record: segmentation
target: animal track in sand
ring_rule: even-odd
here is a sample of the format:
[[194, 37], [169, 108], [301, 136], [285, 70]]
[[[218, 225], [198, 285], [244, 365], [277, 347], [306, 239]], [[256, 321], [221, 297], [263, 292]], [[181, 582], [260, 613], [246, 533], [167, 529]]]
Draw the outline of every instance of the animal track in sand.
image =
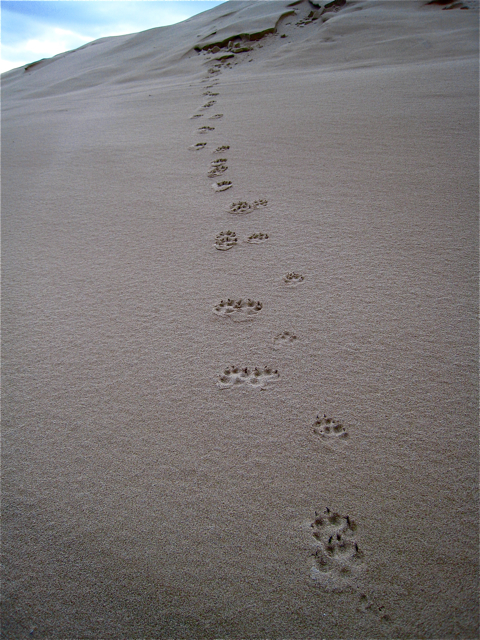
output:
[[256, 317], [263, 307], [262, 303], [260, 301], [256, 302], [250, 299], [246, 300], [241, 299], [237, 301], [229, 299], [225, 301], [222, 301], [214, 307], [213, 312], [220, 317], [227, 317], [234, 321], [240, 321], [251, 320]]
[[[256, 49], [262, 48], [263, 44], [253, 41], [267, 40], [272, 34], [270, 30], [265, 31], [267, 32], [242, 36], [235, 36], [227, 42], [205, 45], [204, 47], [196, 46], [195, 49], [198, 53], [206, 54], [209, 61], [216, 61], [220, 64], [214, 66], [219, 67], [225, 66], [231, 69], [233, 61], [234, 66], [247, 59], [249, 53]], [[210, 56], [221, 52], [221, 55], [212, 59]], [[295, 10], [290, 13], [295, 15]]]
[[233, 185], [234, 184], [230, 181], [226, 180], [225, 181], [221, 181], [213, 184], [212, 187], [214, 191], [219, 192], [224, 191], [232, 187]]
[[203, 109], [205, 109], [209, 108], [215, 104], [216, 102], [215, 100], [211, 100], [202, 106]]
[[245, 214], [250, 213], [256, 209], [261, 206], [266, 206], [268, 203], [268, 201], [264, 199], [260, 199], [250, 203], [244, 201], [240, 201], [232, 203], [229, 208], [229, 212], [233, 214]]
[[193, 151], [203, 149], [208, 144], [205, 142], [201, 142], [190, 146], [189, 149]]
[[211, 178], [218, 176], [225, 172], [229, 167], [225, 164], [228, 160], [225, 158], [219, 158], [211, 162], [211, 168], [207, 175]]
[[325, 439], [337, 440], [335, 439], [344, 440], [348, 439], [349, 435], [344, 426], [334, 418], [327, 418], [325, 413], [323, 417], [317, 416], [316, 420], [312, 428], [313, 433], [320, 436]]
[[277, 349], [283, 348], [284, 346], [293, 344], [297, 339], [296, 335], [293, 334], [288, 331], [285, 331], [275, 336], [273, 340], [274, 348]]
[[360, 589], [356, 581], [366, 566], [364, 560], [364, 553], [359, 547], [356, 533], [358, 528], [356, 522], [348, 516], [332, 511], [327, 507], [322, 514], [315, 512], [315, 519], [310, 525], [315, 550], [312, 554], [313, 561], [309, 575], [316, 584], [327, 591], [341, 592], [346, 589], [358, 591], [358, 602], [357, 611], [364, 614], [371, 614], [379, 618], [384, 624], [393, 621], [383, 605], [379, 604]]
[[202, 77], [204, 78], [199, 81], [202, 83], [210, 82], [212, 84], [210, 84], [205, 87], [206, 89], [211, 88], [219, 84], [220, 80], [217, 78], [209, 74], [206, 75], [208, 76]]
[[304, 282], [305, 279], [303, 275], [298, 274], [294, 272], [288, 272], [283, 278], [284, 281], [287, 286], [291, 286], [292, 287], [296, 286], [301, 283]]
[[264, 389], [270, 383], [274, 382], [279, 379], [279, 374], [277, 370], [267, 366], [263, 370], [256, 368], [250, 371], [247, 367], [241, 368], [232, 366], [225, 369], [218, 377], [217, 386], [221, 389], [227, 389], [235, 387], [245, 386], [251, 388]]
[[255, 209], [255, 207], [247, 202], [240, 201], [238, 202], [232, 203], [229, 208], [229, 212], [235, 214], [244, 214], [249, 213]]
[[359, 604], [356, 610], [364, 614], [371, 614], [379, 618], [382, 622], [389, 623], [393, 620], [386, 610], [385, 605], [380, 605], [367, 596], [365, 593], [360, 593], [359, 598]]
[[201, 134], [205, 134], [209, 132], [210, 131], [212, 131], [216, 128], [208, 126], [203, 126], [198, 129], [198, 132]]
[[238, 241], [238, 239], [235, 232], [229, 230], [225, 232], [220, 232], [216, 237], [215, 248], [219, 250], [225, 251], [230, 249], [236, 245]]
[[204, 116], [202, 115], [204, 114], [196, 114], [190, 117], [192, 118], [189, 119], [196, 119]]
[[314, 559], [310, 573], [311, 578], [320, 586], [327, 590], [336, 591], [341, 590], [347, 586], [352, 586], [351, 582], [360, 572], [364, 567], [363, 559], [364, 555], [360, 549], [355, 534], [358, 525], [347, 515], [343, 515], [332, 511], [327, 507], [321, 515], [316, 512], [314, 521], [311, 525], [315, 547], [315, 551], [312, 555]]
[[219, 95], [219, 93], [217, 92], [212, 92], [208, 90], [203, 93], [203, 96], [208, 97], [215, 97]]
[[221, 145], [215, 149], [213, 153], [215, 154], [217, 153], [221, 153], [230, 149], [230, 146], [228, 145]]
[[217, 177], [218, 176], [225, 172], [228, 168], [228, 166], [226, 165], [221, 164], [214, 166], [207, 174], [209, 178]]
[[257, 232], [252, 234], [246, 238], [246, 242], [247, 242], [251, 244], [260, 244], [265, 242], [269, 238], [268, 234], [260, 232]]
[[211, 120], [218, 120], [222, 118], [223, 118], [223, 114], [216, 114], [208, 118]]

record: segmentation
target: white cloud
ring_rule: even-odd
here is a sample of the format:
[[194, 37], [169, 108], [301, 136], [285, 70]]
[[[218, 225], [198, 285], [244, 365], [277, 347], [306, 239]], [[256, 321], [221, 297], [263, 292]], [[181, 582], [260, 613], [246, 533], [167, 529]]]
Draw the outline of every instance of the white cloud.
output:
[[31, 39], [26, 41], [23, 46], [24, 53], [31, 53], [36, 55], [40, 55], [44, 57], [50, 57], [62, 52], [79, 47], [91, 40], [91, 38], [86, 38], [78, 35], [71, 32], [57, 33], [61, 29], [54, 29], [54, 35], [47, 39]]
[[21, 43], [21, 46], [14, 46], [2, 45], [2, 59], [0, 63], [0, 72], [2, 73], [8, 70], [22, 66], [38, 59], [51, 57], [66, 51], [73, 50], [93, 40], [92, 37], [80, 34], [64, 29], [56, 27], [52, 29], [43, 37], [29, 39]]
[[0, 60], [0, 73], [4, 73], [12, 69], [14, 69], [25, 65], [26, 64], [24, 59], [20, 60], [16, 60], [12, 58], [8, 59], [4, 59]]
[[85, 2], [85, 12], [78, 7], [84, 4], [76, 2], [26, 3], [58, 7], [61, 12], [57, 15], [51, 12], [47, 16], [35, 14], [12, 12], [2, 6], [2, 40], [0, 72], [23, 66], [39, 59], [51, 57], [63, 52], [75, 49], [98, 38], [134, 33], [151, 28], [181, 22], [194, 14], [218, 4], [218, 0], [214, 2], [149, 2], [103, 2], [99, 1]]

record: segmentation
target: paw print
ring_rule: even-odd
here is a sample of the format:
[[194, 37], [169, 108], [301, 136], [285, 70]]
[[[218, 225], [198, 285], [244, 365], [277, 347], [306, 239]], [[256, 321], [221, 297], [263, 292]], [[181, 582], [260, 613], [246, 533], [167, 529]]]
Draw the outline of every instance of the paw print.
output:
[[278, 371], [266, 365], [263, 370], [256, 368], [249, 370], [248, 367], [242, 368], [232, 366], [227, 368], [218, 376], [217, 385], [220, 389], [228, 389], [234, 387], [244, 386], [250, 388], [265, 389], [268, 384], [276, 381], [279, 377]]
[[295, 273], [296, 272], [288, 272], [283, 278], [284, 282], [289, 286], [296, 286], [301, 283], [304, 282], [305, 278], [303, 275]]
[[226, 190], [232, 187], [233, 183], [230, 181], [225, 180], [213, 184], [212, 187], [214, 191], [218, 192]]
[[207, 144], [206, 142], [200, 142], [190, 146], [189, 149], [193, 151], [204, 149]]
[[274, 343], [274, 348], [278, 349], [283, 347], [283, 346], [292, 344], [296, 341], [297, 337], [293, 334], [288, 331], [285, 331], [280, 334], [274, 337], [273, 341]]
[[386, 623], [391, 623], [392, 619], [390, 615], [385, 608], [385, 606], [376, 602], [371, 598], [364, 593], [360, 593], [359, 598], [359, 604], [356, 610], [363, 614], [370, 614], [378, 618], [381, 622]]
[[348, 516], [332, 511], [327, 507], [322, 514], [315, 512], [315, 518], [311, 525], [315, 548], [313, 555], [314, 561], [311, 570], [311, 577], [321, 586], [328, 590], [340, 590], [350, 584], [350, 579], [363, 569], [363, 553], [360, 549], [355, 534], [357, 526], [353, 519]]
[[323, 417], [317, 416], [316, 420], [313, 426], [313, 433], [319, 435], [323, 438], [340, 439], [346, 440], [349, 436], [349, 435], [344, 426], [334, 418], [327, 418], [325, 413]]
[[236, 245], [238, 241], [238, 239], [235, 232], [229, 230], [225, 232], [220, 232], [216, 237], [215, 248], [222, 251], [225, 251], [230, 249]]
[[253, 244], [259, 244], [264, 242], [269, 238], [268, 234], [260, 232], [258, 232], [250, 235], [246, 240], [246, 242]]
[[250, 299], [246, 300], [241, 299], [237, 301], [229, 299], [225, 301], [223, 300], [213, 308], [213, 312], [217, 315], [223, 317], [227, 317], [235, 321], [251, 320], [262, 310], [263, 306], [260, 301], [254, 302], [256, 301]]
[[229, 208], [229, 212], [233, 214], [246, 214], [251, 212], [254, 210], [254, 206], [245, 201], [239, 201], [231, 204]]
[[216, 177], [227, 171], [228, 167], [227, 165], [219, 164], [215, 166], [214, 166], [207, 174], [209, 178], [211, 178]]

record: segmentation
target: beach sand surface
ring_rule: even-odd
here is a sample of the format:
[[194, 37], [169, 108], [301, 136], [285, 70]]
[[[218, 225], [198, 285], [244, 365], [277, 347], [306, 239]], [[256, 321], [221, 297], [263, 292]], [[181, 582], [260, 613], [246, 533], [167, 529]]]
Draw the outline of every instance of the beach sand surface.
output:
[[478, 638], [478, 396], [477, 392], [478, 106], [478, 1], [428, 4], [424, 1], [293, 2], [269, 2], [228, 2], [177, 25], [104, 40], [2, 75], [3, 357], [3, 527], [4, 573], [3, 639], [129, 638]]

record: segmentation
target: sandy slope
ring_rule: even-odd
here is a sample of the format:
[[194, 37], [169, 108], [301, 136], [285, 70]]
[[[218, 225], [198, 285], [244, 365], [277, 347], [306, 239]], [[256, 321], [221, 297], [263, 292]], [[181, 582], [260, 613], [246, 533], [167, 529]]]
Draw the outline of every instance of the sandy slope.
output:
[[[364, 0], [318, 14], [308, 2], [230, 2], [175, 26], [100, 41], [3, 77], [3, 450], [4, 638], [473, 638], [478, 636], [477, 578], [477, 334], [478, 6], [470, 0], [451, 10], [421, 2], [376, 2]], [[214, 308], [226, 299], [261, 301], [262, 309], [248, 316], [245, 305], [215, 314]], [[238, 242], [226, 252], [215, 249], [216, 235], [230, 230]], [[261, 201], [250, 213], [230, 214], [231, 203]], [[283, 280], [291, 271], [305, 278], [295, 287]], [[269, 234], [264, 243], [246, 242], [253, 233]], [[230, 189], [215, 193], [212, 184], [231, 181]], [[215, 178], [206, 174], [221, 165], [229, 167]], [[242, 379], [231, 367], [249, 368]]]

